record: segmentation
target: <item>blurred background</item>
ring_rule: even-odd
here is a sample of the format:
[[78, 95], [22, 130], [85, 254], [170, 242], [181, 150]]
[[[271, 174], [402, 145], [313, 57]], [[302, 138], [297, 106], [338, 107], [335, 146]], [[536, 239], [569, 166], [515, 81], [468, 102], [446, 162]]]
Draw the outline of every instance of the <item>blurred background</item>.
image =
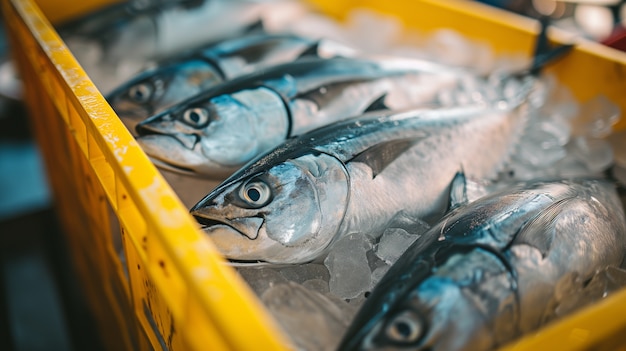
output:
[[[76, 281], [76, 276], [70, 263], [66, 242], [57, 222], [54, 207], [39, 152], [30, 132], [26, 109], [20, 100], [21, 87], [9, 62], [10, 52], [5, 35], [5, 29], [0, 21], [0, 350], [97, 350], [99, 344], [92, 319]], [[482, 0], [481, 2], [534, 18], [550, 15], [554, 25], [573, 33], [621, 50], [626, 50], [626, 1], [600, 0]]]
[[573, 33], [621, 50], [626, 50], [626, 33], [625, 29], [626, 23], [626, 1], [622, 0], [482, 0], [480, 1], [492, 6], [499, 7], [516, 13], [535, 18], [542, 16], [550, 16], [552, 24]]

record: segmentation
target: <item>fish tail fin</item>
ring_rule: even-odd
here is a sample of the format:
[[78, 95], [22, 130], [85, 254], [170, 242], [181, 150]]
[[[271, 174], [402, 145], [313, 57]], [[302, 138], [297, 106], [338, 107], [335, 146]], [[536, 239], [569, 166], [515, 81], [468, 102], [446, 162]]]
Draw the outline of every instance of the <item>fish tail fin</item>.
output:
[[549, 16], [544, 16], [539, 19], [541, 29], [536, 41], [533, 56], [533, 61], [527, 72], [534, 76], [538, 76], [545, 66], [554, 62], [561, 58], [566, 54], [570, 52], [574, 46], [573, 44], [563, 44], [553, 47], [549, 44], [547, 33], [550, 20]]

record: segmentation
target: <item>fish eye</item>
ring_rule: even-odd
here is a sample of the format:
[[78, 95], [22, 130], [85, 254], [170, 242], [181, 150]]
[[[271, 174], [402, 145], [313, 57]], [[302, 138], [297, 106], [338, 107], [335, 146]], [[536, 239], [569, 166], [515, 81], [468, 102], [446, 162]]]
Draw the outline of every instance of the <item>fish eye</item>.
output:
[[240, 189], [240, 197], [248, 204], [255, 207], [260, 207], [266, 205], [269, 201], [271, 197], [271, 191], [269, 187], [265, 182], [258, 181], [248, 183]]
[[209, 119], [209, 113], [207, 109], [199, 107], [194, 108], [186, 109], [183, 114], [183, 118], [184, 122], [194, 127], [200, 127], [208, 123]]
[[386, 337], [395, 342], [404, 344], [417, 342], [422, 334], [423, 330], [420, 319], [411, 311], [404, 311], [394, 317], [390, 323], [386, 327], [385, 331]]
[[146, 83], [142, 83], [133, 86], [129, 89], [128, 94], [131, 99], [139, 103], [143, 103], [147, 102], [151, 99], [154, 89], [150, 84]]

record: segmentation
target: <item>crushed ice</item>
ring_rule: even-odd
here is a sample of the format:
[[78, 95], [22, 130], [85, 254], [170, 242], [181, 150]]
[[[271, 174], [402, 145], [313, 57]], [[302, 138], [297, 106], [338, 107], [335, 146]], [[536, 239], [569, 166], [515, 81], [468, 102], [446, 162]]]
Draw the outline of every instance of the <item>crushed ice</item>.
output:
[[[376, 284], [410, 244], [429, 228], [427, 223], [414, 219], [410, 231], [405, 227], [387, 229], [378, 239], [372, 239], [359, 232], [340, 239], [321, 262], [294, 266], [238, 268], [238, 272], [261, 299], [293, 342], [294, 349], [313, 350], [334, 349], [353, 316]], [[581, 176], [601, 173], [612, 167], [612, 175], [626, 186], [626, 139], [624, 134], [611, 134], [612, 127], [620, 117], [619, 107], [602, 95], [580, 104], [566, 87], [559, 85], [553, 76], [547, 75], [542, 78], [542, 89], [531, 104], [529, 128], [517, 147], [517, 151], [501, 174], [500, 180], [527, 180], [535, 178]], [[316, 13], [298, 16], [300, 20], [281, 24], [279, 29], [313, 37], [328, 38], [369, 53], [388, 54], [432, 60], [450, 65], [469, 67], [481, 74], [519, 70], [528, 66], [529, 60], [525, 55], [495, 56], [487, 43], [468, 40], [459, 33], [445, 29], [426, 34], [415, 30], [406, 30], [397, 18], [381, 15], [367, 10], [359, 9], [351, 12], [343, 25]], [[110, 76], [125, 77], [140, 68], [131, 62], [116, 68], [118, 73], [95, 68], [87, 70], [101, 90], [105, 91], [118, 83], [106, 81]], [[604, 271], [599, 274], [584, 293], [588, 295], [610, 284], [623, 284], [626, 275], [620, 271]], [[73, 41], [70, 46], [80, 54], [80, 62], [98, 62], [102, 54], [97, 46]], [[487, 194], [494, 185], [468, 181], [467, 190], [470, 201]], [[580, 302], [568, 293], [554, 313], [563, 313]], [[474, 98], [470, 95], [448, 96], [444, 93], [439, 100], [451, 102]], [[189, 203], [194, 203], [197, 189], [190, 189]], [[472, 91], [472, 82], [467, 82], [464, 91]], [[578, 282], [574, 279], [566, 286], [573, 286]]]
[[[297, 304], [298, 308], [289, 310], [271, 303], [267, 306], [300, 349], [333, 349], [347, 325], [342, 324], [334, 313], [338, 308], [351, 315], [365, 300], [371, 291], [406, 248], [428, 228], [428, 224], [417, 220], [412, 227], [414, 232], [410, 233], [404, 228], [388, 228], [376, 241], [359, 232], [343, 238], [336, 243], [323, 261], [324, 267], [318, 264], [298, 265], [298, 270], [310, 266], [327, 269], [325, 273], [308, 280], [298, 277], [291, 278], [288, 286], [281, 279], [289, 276], [283, 267], [275, 269], [282, 273], [280, 284], [274, 276], [267, 284], [253, 281], [248, 273], [242, 274], [256, 291], [259, 285], [272, 285], [275, 290], [260, 294], [264, 302], [268, 303], [268, 296], [281, 296], [287, 306]], [[531, 105], [529, 126], [518, 146], [517, 151], [502, 173], [501, 180], [527, 180], [537, 178], [593, 175], [607, 170], [617, 160], [621, 161], [613, 167], [614, 176], [626, 183], [626, 155], [614, 155], [612, 146], [621, 145], [619, 150], [626, 150], [624, 138], [606, 139], [619, 117], [619, 107], [601, 95], [581, 104], [573, 96], [567, 87], [559, 85], [553, 76], [547, 75], [542, 78], [542, 88]], [[527, 67], [529, 60], [522, 55], [496, 58], [487, 44], [468, 40], [460, 34], [450, 30], [439, 30], [429, 36], [413, 31], [405, 31], [397, 20], [362, 10], [357, 10], [348, 16], [345, 26], [341, 26], [325, 17], [314, 15], [292, 27], [299, 33], [307, 34], [307, 29], [315, 28], [315, 32], [365, 51], [435, 60], [449, 64], [474, 68], [479, 73], [512, 71]], [[496, 189], [497, 185], [468, 180], [467, 188], [468, 198], [472, 201]], [[319, 303], [318, 310], [300, 311], [302, 294], [316, 294], [309, 296]], [[320, 333], [329, 339], [322, 345], [317, 344], [319, 336], [296, 332], [322, 326]], [[560, 313], [579, 301], [570, 299], [562, 303]], [[312, 315], [321, 322], [317, 325], [309, 324]], [[603, 282], [610, 278], [600, 273], [597, 280]], [[334, 327], [334, 335], [327, 334], [329, 325]], [[470, 81], [463, 91], [472, 91]], [[442, 97], [459, 101], [459, 96]], [[264, 274], [255, 275], [263, 280]], [[297, 317], [302, 316], [303, 324]]]

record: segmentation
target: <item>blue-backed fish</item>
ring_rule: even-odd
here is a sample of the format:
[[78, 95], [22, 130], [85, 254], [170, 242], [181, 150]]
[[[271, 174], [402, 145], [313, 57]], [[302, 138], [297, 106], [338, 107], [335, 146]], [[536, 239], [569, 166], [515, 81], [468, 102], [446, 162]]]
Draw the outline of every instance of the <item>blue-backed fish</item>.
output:
[[369, 111], [381, 109], [406, 107], [434, 101], [439, 91], [456, 85], [468, 72], [425, 61], [394, 58], [335, 58], [305, 57], [293, 62], [274, 66], [228, 81], [175, 105], [137, 125], [138, 142], [155, 163], [162, 168], [197, 176], [219, 179], [223, 179], [254, 157], [279, 145], [288, 138], [299, 135], [318, 127]]
[[218, 42], [201, 49], [159, 61], [152, 67], [140, 73], [107, 94], [107, 99], [117, 114], [133, 134], [136, 124], [174, 104], [180, 102], [216, 85], [242, 75], [256, 71], [262, 68], [292, 61], [304, 56], [329, 57], [351, 53], [351, 49], [338, 43], [323, 39], [319, 40], [293, 34], [273, 34], [252, 32], [251, 34]]
[[193, 49], [229, 38], [234, 38], [269, 26], [275, 29], [280, 28], [280, 21], [274, 17], [276, 13], [291, 12], [295, 18], [307, 7], [301, 3], [288, 0], [268, 1], [242, 0], [146, 0], [138, 0], [108, 6], [87, 16], [58, 26], [58, 31], [65, 42], [99, 89], [106, 94], [142, 69], [148, 60], [161, 59], [177, 55], [184, 51]]
[[626, 221], [623, 207], [612, 183], [604, 179], [545, 181], [520, 184], [454, 209], [408, 248], [378, 284], [354, 319], [338, 349], [344, 351], [371, 350], [489, 350], [497, 348], [551, 321], [560, 302], [556, 288], [575, 277], [583, 281], [591, 279], [597, 272], [609, 267], [619, 267], [624, 259], [626, 238]]
[[527, 105], [522, 94], [498, 100], [497, 104], [444, 108], [421, 108], [398, 112], [372, 112], [360, 117], [332, 124], [288, 140], [270, 152], [258, 157], [230, 177], [191, 209], [192, 214], [226, 257], [240, 263], [259, 263], [292, 264], [312, 261], [320, 257], [338, 238], [351, 233], [366, 233], [375, 238], [402, 216], [424, 219], [439, 218], [447, 208], [450, 185], [456, 173], [462, 169], [470, 176], [478, 179], [493, 178], [513, 153], [527, 123]]
[[[251, 161], [226, 180], [190, 210], [222, 253], [231, 260], [243, 263], [258, 263], [294, 264], [318, 260], [340, 237], [353, 233], [377, 237], [399, 219], [407, 217], [430, 221], [441, 216], [448, 203], [447, 198], [456, 173], [462, 169], [471, 179], [493, 179], [513, 154], [528, 122], [528, 109], [532, 107], [536, 91], [542, 84], [537, 77], [540, 68], [568, 51], [572, 46], [562, 46], [543, 52], [545, 27], [538, 41], [534, 62], [527, 74], [512, 74], [493, 85], [483, 84], [478, 92], [484, 89], [486, 98], [460, 105], [423, 107], [399, 111], [376, 112], [331, 124], [287, 140], [283, 144]], [[188, 138], [190, 146], [194, 139]]]

